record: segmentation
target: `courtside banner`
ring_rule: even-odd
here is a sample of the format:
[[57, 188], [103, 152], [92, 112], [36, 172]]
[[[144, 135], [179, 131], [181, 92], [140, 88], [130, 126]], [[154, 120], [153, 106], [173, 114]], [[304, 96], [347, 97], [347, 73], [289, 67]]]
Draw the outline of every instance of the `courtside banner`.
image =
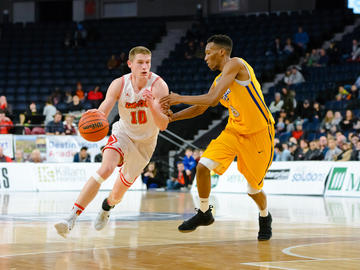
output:
[[0, 145], [3, 149], [3, 154], [10, 157], [10, 158], [14, 158], [14, 154], [13, 139], [13, 135], [1, 135], [0, 138]]
[[360, 197], [360, 162], [353, 161], [355, 162], [348, 161], [350, 162], [339, 162], [333, 163], [326, 186], [325, 195], [328, 196], [341, 196], [356, 197]]
[[94, 156], [101, 152], [100, 151], [101, 146], [105, 145], [108, 138], [106, 137], [100, 141], [96, 142], [89, 142], [84, 139], [80, 136], [46, 136], [46, 162], [73, 162], [73, 157], [76, 153], [80, 151], [81, 147], [85, 146], [88, 147], [88, 152], [91, 156], [91, 160], [94, 161]]
[[[325, 181], [333, 162], [307, 161], [305, 162], [273, 162], [264, 178], [264, 191], [269, 194], [316, 195], [323, 195], [324, 193]], [[247, 182], [243, 175], [238, 171], [236, 162], [233, 162], [228, 169], [223, 175], [216, 175], [212, 174], [211, 179], [212, 192], [236, 192], [243, 193], [247, 192]], [[196, 182], [192, 187], [192, 191], [196, 191]]]
[[[80, 191], [86, 182], [101, 165], [98, 163], [63, 163], [59, 164], [49, 163], [0, 163], [0, 191]], [[101, 186], [100, 190], [111, 190], [118, 175], [118, 169], [115, 169], [113, 173]], [[130, 188], [130, 190], [141, 190], [146, 189], [141, 180], [140, 176]]]

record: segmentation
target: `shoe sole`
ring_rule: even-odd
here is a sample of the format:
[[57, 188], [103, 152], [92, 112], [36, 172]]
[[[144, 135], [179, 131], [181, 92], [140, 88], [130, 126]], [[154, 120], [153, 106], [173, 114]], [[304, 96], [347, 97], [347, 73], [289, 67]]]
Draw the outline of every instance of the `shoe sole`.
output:
[[67, 224], [63, 223], [58, 223], [54, 225], [55, 229], [56, 229], [58, 234], [64, 238], [66, 238], [68, 233], [69, 233], [69, 230]]
[[195, 228], [196, 229], [190, 230], [183, 230], [177, 229], [180, 231], [178, 232], [185, 233], [189, 233], [194, 231], [200, 226], [208, 226], [214, 223], [215, 220], [212, 220], [212, 222], [208, 224], [204, 225], [200, 225]]

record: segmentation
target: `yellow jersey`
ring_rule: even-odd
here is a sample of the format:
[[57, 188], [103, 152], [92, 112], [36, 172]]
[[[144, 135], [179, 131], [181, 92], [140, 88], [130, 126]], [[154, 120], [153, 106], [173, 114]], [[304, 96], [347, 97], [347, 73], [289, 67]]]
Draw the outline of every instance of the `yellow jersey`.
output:
[[[239, 58], [246, 67], [250, 76], [249, 80], [245, 81], [240, 81], [235, 79], [225, 93], [219, 102], [229, 110], [229, 119], [226, 128], [235, 129], [238, 133], [247, 134], [255, 133], [263, 129], [268, 127], [268, 125], [275, 123], [274, 119], [266, 105], [264, 99], [259, 82], [257, 80], [253, 68], [244, 60]], [[220, 78], [222, 74], [221, 72], [215, 79], [213, 83], [216, 87], [216, 83]]]

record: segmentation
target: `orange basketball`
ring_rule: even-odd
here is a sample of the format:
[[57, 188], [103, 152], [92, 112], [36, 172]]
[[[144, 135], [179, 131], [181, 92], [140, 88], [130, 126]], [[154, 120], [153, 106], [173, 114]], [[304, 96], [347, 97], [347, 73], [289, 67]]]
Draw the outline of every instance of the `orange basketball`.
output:
[[84, 113], [80, 119], [78, 126], [79, 131], [81, 135], [85, 140], [89, 141], [94, 142], [98, 141], [102, 139], [108, 134], [109, 128], [109, 123], [106, 117], [101, 113], [97, 111], [90, 111], [85, 113]]

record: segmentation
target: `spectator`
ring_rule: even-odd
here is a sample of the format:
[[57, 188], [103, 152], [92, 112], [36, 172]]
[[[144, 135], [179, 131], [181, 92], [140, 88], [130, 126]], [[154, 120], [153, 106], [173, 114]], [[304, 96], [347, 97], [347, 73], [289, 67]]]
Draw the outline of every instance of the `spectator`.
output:
[[13, 128], [13, 123], [10, 118], [5, 115], [5, 111], [1, 109], [0, 110], [0, 134], [7, 134], [11, 133], [11, 129]]
[[81, 82], [77, 82], [75, 94], [80, 100], [81, 101], [83, 101], [85, 97], [85, 92], [84, 94], [83, 88]]
[[109, 59], [107, 63], [107, 66], [108, 70], [112, 70], [117, 68], [119, 65], [119, 61], [117, 60], [115, 55], [113, 53]]
[[357, 86], [355, 84], [351, 86], [351, 90], [349, 96], [350, 101], [347, 107], [347, 109], [352, 109], [352, 110], [360, 108], [360, 102], [358, 90]]
[[305, 82], [305, 80], [302, 74], [297, 68], [298, 67], [294, 66], [291, 69], [291, 74], [288, 81], [288, 85], [292, 85], [301, 83]]
[[342, 150], [340, 154], [336, 156], [335, 160], [338, 161], [349, 161], [351, 159], [352, 151], [353, 151], [350, 143], [349, 142], [345, 142], [342, 146]]
[[12, 159], [9, 157], [5, 155], [4, 155], [3, 151], [3, 147], [1, 145], [0, 147], [0, 162], [12, 162]]
[[360, 161], [360, 142], [359, 140], [356, 144], [356, 146], [354, 150], [352, 152], [350, 160], [355, 161]]
[[311, 141], [310, 144], [310, 149], [306, 152], [305, 156], [305, 160], [323, 160], [324, 158], [324, 156], [322, 152], [317, 148], [317, 144], [316, 141]]
[[33, 127], [34, 125], [40, 126], [43, 124], [44, 116], [38, 113], [36, 103], [32, 101], [26, 111], [22, 114], [19, 115], [20, 123], [21, 125]]
[[94, 90], [89, 91], [87, 98], [90, 103], [93, 109], [94, 108], [98, 108], [102, 101], [104, 97], [102, 92], [100, 90], [100, 86], [96, 86], [94, 89]]
[[193, 150], [191, 148], [187, 148], [185, 151], [185, 155], [183, 159], [183, 162], [185, 170], [186, 175], [189, 177], [191, 184], [194, 175], [191, 174], [192, 171], [195, 166], [196, 168], [196, 162], [192, 155], [193, 154]]
[[15, 156], [13, 161], [18, 163], [25, 162], [25, 159], [23, 150], [19, 149], [18, 148], [15, 152]]
[[293, 46], [291, 38], [287, 38], [286, 41], [286, 43], [283, 50], [285, 54], [290, 55], [294, 53], [294, 46]]
[[124, 74], [126, 74], [130, 72], [130, 70], [127, 63], [128, 59], [126, 54], [125, 52], [121, 52], [120, 55], [118, 62], [119, 60], [119, 68], [121, 72], [122, 76]]
[[297, 113], [296, 115], [306, 122], [312, 120], [314, 114], [313, 109], [310, 105], [310, 104], [309, 100], [305, 99], [302, 105], [299, 104], [299, 108], [297, 108]]
[[332, 121], [332, 125], [334, 126], [338, 126], [342, 120], [343, 117], [342, 116], [340, 112], [339, 111], [335, 111], [333, 120]]
[[320, 56], [317, 49], [312, 49], [311, 53], [308, 58], [306, 62], [306, 65], [310, 67], [316, 65], [318, 62], [320, 58]]
[[320, 49], [320, 57], [316, 64], [315, 62], [313, 65], [316, 67], [323, 67], [327, 66], [329, 61], [329, 57], [327, 55], [325, 50], [324, 49]]
[[276, 37], [272, 43], [271, 42], [270, 48], [266, 51], [265, 55], [273, 55], [277, 56], [282, 55], [283, 51], [282, 52], [281, 42], [279, 37]]
[[150, 162], [146, 168], [145, 167], [144, 172], [142, 175], [142, 179], [143, 183], [145, 183], [147, 187], [147, 189], [158, 188], [159, 188], [163, 185], [162, 184], [160, 180], [157, 171], [155, 162]]
[[319, 102], [315, 101], [313, 104], [313, 119], [316, 119], [320, 121], [320, 120], [324, 118], [323, 117], [324, 113], [322, 108]]
[[344, 132], [349, 132], [353, 130], [353, 126], [355, 122], [358, 119], [354, 118], [353, 113], [351, 110], [346, 110], [345, 119], [342, 120], [339, 125], [341, 130]]
[[102, 161], [103, 154], [103, 150], [105, 146], [101, 146], [100, 151], [100, 153], [99, 153], [95, 156], [94, 161], [97, 162], [101, 163]]
[[341, 100], [337, 99], [338, 101], [342, 100], [343, 99], [347, 100], [350, 94], [344, 87], [343, 85], [342, 85], [338, 87], [338, 95], [336, 97], [339, 95], [341, 96], [341, 99], [339, 99]]
[[91, 157], [89, 153], [87, 152], [88, 148], [86, 146], [82, 146], [84, 147], [81, 147], [80, 151], [74, 155], [73, 162], [91, 162]]
[[44, 122], [45, 126], [54, 119], [54, 115], [55, 115], [57, 111], [55, 106], [53, 104], [50, 98], [46, 101], [46, 103], [43, 110], [43, 115], [45, 115], [45, 120]]
[[296, 120], [296, 127], [295, 127], [296, 129], [292, 132], [292, 136], [296, 139], [298, 140], [303, 137], [304, 133], [303, 129], [302, 122], [298, 120], [297, 122]]
[[283, 145], [281, 143], [277, 143], [274, 148], [276, 155], [275, 161], [290, 161], [294, 158], [291, 155], [290, 151], [288, 149], [284, 149]]
[[329, 150], [328, 145], [327, 138], [325, 136], [321, 136], [319, 139], [319, 148], [320, 152], [324, 155], [322, 156], [325, 157], [327, 151]]
[[37, 163], [41, 163], [43, 162], [43, 158], [41, 156], [40, 150], [35, 148], [31, 153], [29, 158], [28, 162]]
[[202, 41], [200, 41], [199, 44], [196, 49], [195, 53], [195, 57], [203, 60], [205, 57], [205, 43]]
[[334, 114], [332, 110], [328, 110], [326, 113], [326, 114], [322, 121], [320, 126], [321, 132], [326, 132], [330, 131], [331, 128], [333, 124]]
[[336, 143], [334, 139], [333, 138], [329, 138], [328, 141], [328, 145], [329, 149], [325, 155], [324, 160], [327, 161], [332, 161], [336, 160], [337, 155], [338, 155], [342, 152], [336, 145]]
[[294, 124], [289, 118], [285, 118], [285, 120], [286, 132], [291, 133], [295, 130]]
[[12, 115], [12, 111], [11, 107], [7, 102], [6, 96], [2, 95], [4, 96], [0, 96], [0, 110], [3, 110], [4, 111], [6, 115], [11, 116]]
[[68, 113], [73, 114], [76, 120], [80, 119], [81, 116], [84, 111], [85, 111], [83, 106], [81, 102], [80, 104], [80, 100], [78, 96], [76, 95], [74, 95], [73, 98], [73, 102], [69, 105], [68, 109]]
[[59, 103], [61, 103], [62, 99], [63, 92], [61, 92], [63, 91], [59, 89], [61, 88], [56, 87], [52, 93], [50, 97], [52, 101], [52, 103], [55, 107], [58, 106]]
[[281, 94], [277, 92], [275, 94], [275, 99], [270, 104], [269, 109], [271, 112], [271, 113], [275, 114], [279, 112], [281, 111], [279, 110], [281, 110], [284, 103], [283, 99], [282, 101], [281, 98]]
[[298, 31], [294, 36], [294, 41], [297, 46], [298, 46], [302, 53], [306, 51], [307, 45], [309, 41], [309, 37], [307, 33], [308, 32], [304, 32], [302, 27], [300, 26], [298, 27]]
[[297, 144], [293, 145], [292, 145], [289, 147], [290, 151], [293, 156], [293, 160], [295, 161], [304, 160], [305, 157], [304, 148], [308, 149], [308, 145], [306, 141], [302, 139], [300, 141], [300, 146], [297, 146]]
[[196, 49], [193, 41], [192, 40], [188, 42], [187, 47], [185, 51], [185, 55], [184, 53], [185, 59], [193, 59], [195, 56]]
[[61, 112], [57, 111], [54, 117], [54, 120], [48, 123], [45, 128], [46, 135], [65, 135], [64, 131], [64, 126], [62, 121], [62, 116]]
[[177, 190], [183, 187], [188, 183], [189, 183], [189, 179], [185, 171], [185, 168], [183, 162], [178, 162], [177, 165], [177, 169], [174, 174], [172, 178], [167, 180], [167, 190]]
[[67, 105], [71, 103], [72, 103], [73, 96], [72, 95], [71, 90], [67, 90], [65, 93], [65, 96], [64, 101], [66, 105], [67, 103]]
[[359, 43], [355, 38], [352, 42], [352, 49], [350, 57], [348, 60], [349, 61], [357, 61], [360, 55], [360, 47]]
[[288, 91], [288, 89], [284, 87], [282, 89], [282, 94], [283, 104], [282, 108], [286, 113], [288, 117], [292, 117], [294, 114], [294, 109], [296, 106], [296, 101], [291, 91]]
[[65, 121], [63, 123], [64, 127], [64, 131], [65, 135], [77, 135], [78, 133], [76, 124], [74, 124], [74, 116], [71, 114], [67, 114], [65, 117]]

